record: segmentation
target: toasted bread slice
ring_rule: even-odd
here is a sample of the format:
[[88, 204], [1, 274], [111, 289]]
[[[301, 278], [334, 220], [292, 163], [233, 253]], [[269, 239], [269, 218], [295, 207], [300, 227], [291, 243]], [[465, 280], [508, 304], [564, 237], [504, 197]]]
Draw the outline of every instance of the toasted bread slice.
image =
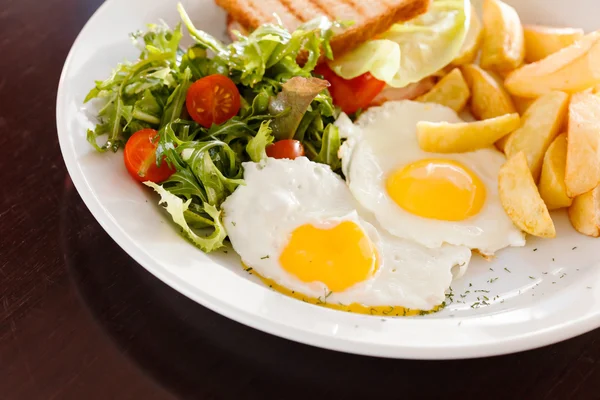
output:
[[229, 13], [228, 26], [230, 33], [232, 29], [243, 31], [240, 28], [250, 31], [265, 23], [276, 23], [280, 22], [291, 31], [295, 30], [300, 24], [320, 16], [325, 16], [332, 20], [343, 21], [354, 21], [353, 25], [334, 36], [331, 43], [334, 54], [338, 56], [353, 49], [359, 44], [373, 38], [386, 31], [395, 23], [410, 20], [427, 11], [431, 0], [215, 0], [217, 4], [223, 8]]

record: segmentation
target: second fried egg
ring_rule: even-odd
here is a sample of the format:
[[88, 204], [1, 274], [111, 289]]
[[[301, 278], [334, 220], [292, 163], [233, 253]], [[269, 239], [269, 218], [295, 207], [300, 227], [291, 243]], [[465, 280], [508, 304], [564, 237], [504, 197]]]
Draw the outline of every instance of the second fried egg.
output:
[[362, 206], [373, 213], [380, 224], [394, 236], [411, 240], [431, 248], [440, 247], [443, 243], [466, 246], [488, 256], [507, 246], [523, 246], [525, 242], [524, 234], [514, 225], [503, 209], [499, 199], [497, 182], [499, 169], [505, 161], [504, 155], [493, 148], [458, 154], [437, 154], [424, 152], [419, 146], [416, 133], [416, 126], [419, 121], [458, 123], [462, 121], [454, 111], [444, 106], [408, 101], [387, 102], [381, 107], [371, 108], [363, 114], [354, 125], [344, 116], [338, 120], [338, 127], [347, 140], [340, 152], [348, 185], [354, 196]]

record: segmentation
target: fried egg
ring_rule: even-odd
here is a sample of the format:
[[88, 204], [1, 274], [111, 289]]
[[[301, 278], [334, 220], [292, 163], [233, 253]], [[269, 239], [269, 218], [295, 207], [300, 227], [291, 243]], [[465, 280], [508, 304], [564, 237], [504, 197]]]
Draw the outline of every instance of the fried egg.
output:
[[462, 121], [452, 109], [440, 105], [407, 101], [397, 101], [367, 110], [354, 125], [347, 117], [342, 116], [336, 123], [347, 140], [340, 150], [344, 174], [351, 192], [362, 207], [373, 213], [381, 226], [394, 236], [411, 240], [430, 248], [440, 247], [444, 244], [460, 245], [477, 250], [485, 255], [493, 255], [496, 251], [509, 246], [523, 246], [525, 242], [524, 234], [515, 226], [505, 212], [499, 200], [497, 179], [499, 170], [505, 161], [505, 156], [493, 147], [462, 154], [440, 154], [428, 153], [420, 149], [417, 139], [416, 126], [419, 121], [458, 123]]
[[464, 272], [472, 254], [469, 248], [449, 245], [434, 249], [429, 249], [379, 230], [375, 221], [369, 221], [370, 215], [360, 210], [345, 182], [326, 165], [315, 163], [303, 157], [293, 160], [279, 160], [270, 158], [260, 163], [244, 163], [244, 185], [239, 187], [223, 204], [224, 224], [233, 247], [249, 270], [274, 289], [307, 302], [347, 311], [384, 315], [412, 315], [421, 311], [434, 310], [442, 304], [453, 277]]

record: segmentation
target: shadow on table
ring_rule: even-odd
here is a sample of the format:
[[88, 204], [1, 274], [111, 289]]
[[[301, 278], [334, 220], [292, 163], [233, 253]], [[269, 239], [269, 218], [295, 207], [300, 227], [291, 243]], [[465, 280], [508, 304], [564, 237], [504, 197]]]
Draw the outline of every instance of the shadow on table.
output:
[[547, 348], [514, 355], [477, 360], [433, 362], [381, 359], [350, 355], [306, 346], [266, 334], [227, 319], [195, 303], [156, 279], [121, 250], [95, 221], [68, 180], [61, 212], [61, 228], [65, 257], [71, 276], [90, 312], [123, 353], [127, 354], [147, 373], [162, 385], [183, 398], [236, 398], [243, 399], [275, 397], [280, 398], [373, 398], [380, 396], [411, 398], [507, 398], [559, 398], [570, 395], [572, 388], [559, 383], [568, 374], [571, 384], [576, 383], [577, 374], [585, 375], [585, 366], [578, 361], [593, 333]]

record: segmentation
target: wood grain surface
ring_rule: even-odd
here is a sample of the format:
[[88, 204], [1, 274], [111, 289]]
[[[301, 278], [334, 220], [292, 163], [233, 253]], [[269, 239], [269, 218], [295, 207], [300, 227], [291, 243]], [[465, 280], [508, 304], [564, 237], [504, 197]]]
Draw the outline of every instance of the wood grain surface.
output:
[[0, 399], [247, 399], [377, 398], [433, 399], [600, 399], [600, 331], [595, 331], [560, 344], [515, 355], [476, 360], [441, 362], [424, 362], [368, 358], [321, 350], [267, 335], [221, 317], [173, 291], [134, 262], [107, 235], [89, 213], [70, 182], [60, 155], [55, 126], [55, 97], [61, 67], [75, 36], [102, 0], [0, 0]]

